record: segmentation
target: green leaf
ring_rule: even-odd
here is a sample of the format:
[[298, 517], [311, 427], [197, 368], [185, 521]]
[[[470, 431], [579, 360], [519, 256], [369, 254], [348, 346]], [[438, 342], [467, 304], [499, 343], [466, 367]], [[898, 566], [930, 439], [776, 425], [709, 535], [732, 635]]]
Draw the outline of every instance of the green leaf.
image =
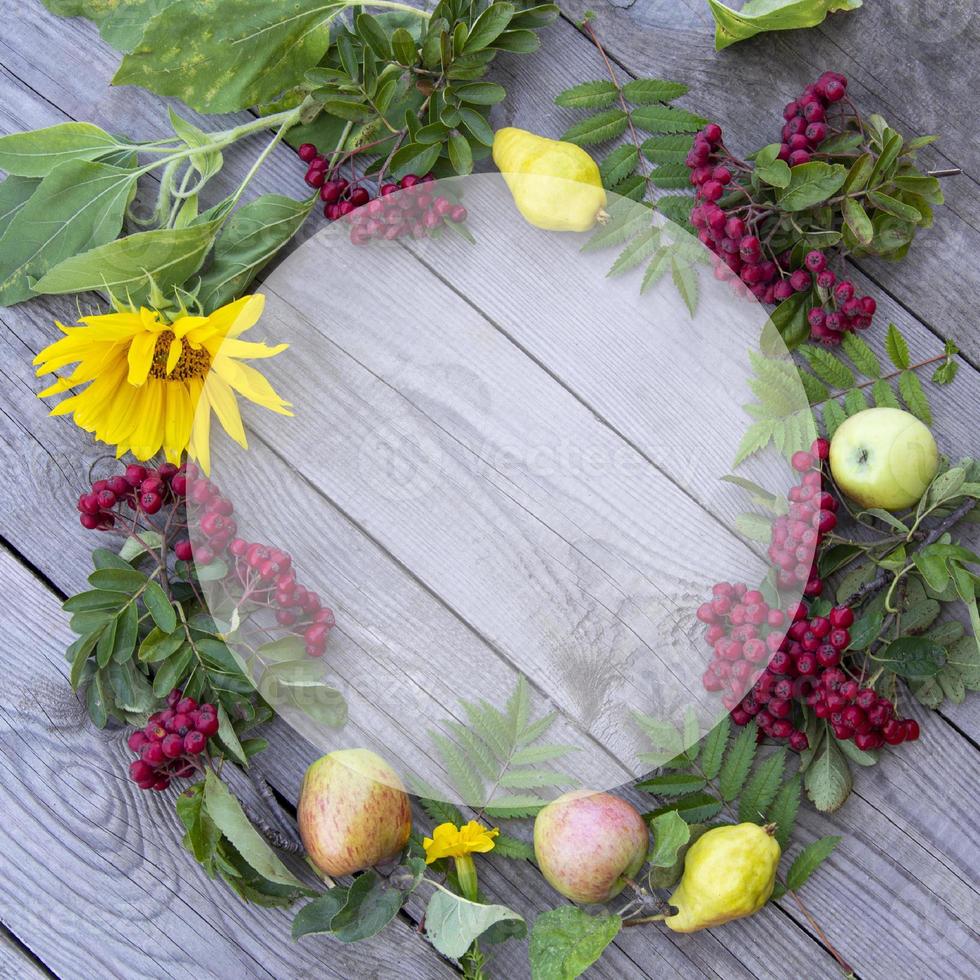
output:
[[149, 22], [139, 44], [124, 57], [112, 83], [118, 85], [137, 84], [159, 95], [175, 96], [199, 112], [233, 112], [271, 101], [297, 82], [306, 70], [317, 64], [330, 46], [330, 21], [347, 8], [345, 4], [329, 2], [312, 5], [306, 0], [282, 0], [273, 4], [260, 0], [239, 0], [231, 17], [221, 4], [203, 4], [196, 0], [175, 0]]
[[833, 401], [828, 401], [823, 405], [822, 414], [823, 422], [827, 432], [828, 437], [831, 438], [841, 424], [845, 421], [847, 417], [837, 402]]
[[847, 198], [843, 204], [843, 214], [845, 223], [860, 244], [867, 245], [871, 243], [874, 237], [874, 229], [871, 220], [860, 201], [854, 198]]
[[669, 796], [678, 796], [698, 791], [704, 788], [706, 784], [706, 779], [698, 775], [683, 773], [668, 774], [643, 780], [636, 784], [636, 789], [656, 795]]
[[98, 642], [96, 649], [96, 661], [100, 669], [106, 667], [110, 661], [112, 657], [115, 641], [115, 637], [118, 620], [112, 619], [103, 630]]
[[846, 760], [834, 739], [828, 737], [821, 740], [806, 770], [804, 777], [804, 785], [808, 795], [818, 810], [825, 812], [833, 812], [840, 808], [850, 793], [853, 783], [852, 775]]
[[846, 392], [844, 398], [844, 408], [848, 416], [854, 415], [866, 409], [868, 405], [866, 398], [862, 389], [857, 388], [853, 388]]
[[869, 191], [868, 198], [879, 208], [898, 217], [903, 220], [915, 223], [921, 222], [922, 214], [918, 209], [895, 198], [877, 191]]
[[693, 144], [693, 137], [686, 135], [665, 135], [651, 137], [642, 144], [640, 148], [649, 161], [656, 163], [664, 163], [683, 164], [685, 159]]
[[494, 134], [492, 129], [484, 116], [478, 111], [469, 107], [463, 106], [459, 110], [462, 123], [477, 142], [485, 146], [492, 146]]
[[648, 863], [655, 868], [672, 868], [677, 860], [679, 851], [688, 843], [691, 837], [691, 826], [675, 811], [670, 811], [653, 819], [650, 826], [654, 839], [654, 845], [648, 857]]
[[633, 173], [639, 160], [639, 153], [636, 147], [631, 144], [625, 144], [613, 150], [599, 165], [600, 175], [604, 187], [611, 190]]
[[783, 301], [770, 313], [770, 320], [787, 347], [793, 350], [810, 337], [810, 329], [807, 319], [806, 293], [799, 292], [794, 294]]
[[156, 626], [164, 633], [171, 633], [177, 628], [177, 614], [170, 600], [160, 585], [154, 581], [148, 581], [143, 594], [143, 600]]
[[138, 303], [150, 295], [151, 283], [164, 290], [182, 284], [200, 268], [220, 226], [220, 219], [202, 224], [176, 229], [158, 229], [134, 234], [108, 243], [62, 261], [41, 278], [33, 288], [40, 294], [58, 294], [98, 290], [109, 291]]
[[79, 253], [113, 240], [122, 228], [123, 216], [135, 190], [137, 178], [135, 172], [95, 162], [74, 161], [61, 164], [46, 177], [12, 219], [0, 243], [0, 305], [10, 305], [34, 296], [29, 280], [41, 277], [60, 262]]
[[733, 801], [741, 791], [752, 765], [758, 747], [756, 739], [757, 732], [756, 723], [752, 721], [742, 729], [731, 744], [725, 757], [718, 779], [718, 786], [723, 798], [727, 802]]
[[529, 951], [532, 980], [571, 980], [582, 975], [601, 955], [618, 934], [623, 924], [619, 915], [603, 914], [593, 916], [574, 906], [562, 906], [538, 915], [532, 928]]
[[862, 6], [862, 0], [750, 0], [737, 12], [726, 6], [718, 0], [708, 0], [715, 22], [715, 48], [720, 51], [732, 44], [752, 37], [762, 32], [812, 27], [820, 24], [828, 14], [840, 10], [851, 10]]
[[183, 630], [167, 635], [155, 627], [144, 639], [140, 645], [138, 657], [142, 663], [154, 663], [165, 660], [178, 650], [186, 640]]
[[202, 277], [198, 298], [206, 312], [211, 312], [242, 295], [255, 277], [267, 264], [296, 234], [310, 213], [318, 198], [314, 196], [303, 202], [276, 194], [265, 194], [237, 209], [229, 219], [215, 243], [212, 260]]
[[394, 57], [399, 64], [406, 66], [412, 66], [418, 59], [418, 47], [416, 41], [407, 29], [399, 27], [391, 34], [391, 44]]
[[405, 898], [404, 893], [390, 885], [373, 870], [368, 870], [356, 878], [348, 891], [346, 903], [334, 916], [331, 922], [331, 931], [338, 940], [348, 943], [361, 941], [377, 934], [397, 915]]
[[792, 891], [797, 891], [804, 885], [816, 869], [827, 859], [843, 838], [839, 836], [828, 836], [819, 839], [806, 846], [793, 862], [787, 874], [786, 884], [788, 889]]
[[417, 143], [409, 143], [398, 150], [393, 157], [391, 163], [391, 172], [398, 177], [412, 172], [427, 173], [434, 166], [440, 155], [441, 145], [428, 145]]
[[515, 12], [514, 5], [504, 2], [494, 2], [484, 10], [473, 23], [461, 50], [467, 53], [480, 50], [492, 44], [507, 28]]
[[766, 815], [766, 822], [776, 823], [775, 837], [784, 852], [791, 839], [797, 813], [801, 799], [802, 780], [798, 773], [782, 784], [777, 793]]
[[9, 174], [24, 177], [44, 177], [51, 173], [58, 165], [70, 161], [94, 161], [112, 151], [126, 146], [95, 125], [84, 122], [68, 122], [41, 129], [7, 135], [0, 138], [0, 168]]
[[28, 201], [40, 184], [40, 180], [12, 176], [8, 176], [0, 185], [0, 237], [2, 237], [11, 222]]
[[291, 933], [294, 940], [306, 935], [330, 932], [333, 919], [346, 903], [348, 898], [348, 889], [341, 886], [334, 886], [301, 908], [293, 920]]
[[163, 698], [179, 685], [194, 657], [194, 651], [190, 645], [186, 644], [181, 647], [163, 663], [157, 671], [153, 681], [153, 693], [159, 698]]
[[86, 690], [86, 705], [90, 718], [97, 728], [104, 729], [108, 721], [108, 712], [111, 704], [110, 693], [107, 689], [105, 678], [100, 669], [94, 675]]
[[570, 127], [561, 138], [564, 141], [571, 142], [581, 146], [585, 146], [608, 141], [621, 136], [627, 128], [628, 117], [622, 109], [616, 108], [604, 111], [591, 116]]
[[119, 663], [130, 660], [134, 651], [138, 637], [139, 621], [139, 615], [135, 603], [129, 603], [117, 619], [113, 648], [112, 658], [114, 662]]
[[69, 649], [70, 652], [74, 648], [71, 664], [69, 679], [73, 690], [78, 691], [84, 669], [88, 659], [98, 642], [103, 632], [104, 626], [91, 633], [78, 639]]
[[697, 270], [690, 264], [681, 259], [677, 254], [671, 254], [671, 263], [672, 279], [693, 318], [697, 308], [699, 295], [699, 284]]
[[64, 601], [61, 608], [65, 611], [71, 613], [93, 611], [114, 612], [119, 610], [129, 601], [129, 594], [122, 592], [115, 593], [97, 589], [77, 594]]
[[739, 798], [739, 821], [747, 822], [766, 823], [766, 810], [774, 799], [781, 783], [786, 761], [786, 748], [779, 748], [757, 766]]
[[506, 96], [506, 91], [501, 85], [491, 82], [473, 82], [453, 89], [456, 96], [464, 102], [481, 105], [493, 105], [502, 101]]
[[631, 241], [627, 245], [619, 255], [606, 275], [611, 278], [626, 273], [644, 262], [658, 249], [660, 241], [660, 230], [652, 227], [643, 231]]
[[723, 803], [707, 792], [698, 792], [680, 798], [647, 814], [647, 819], [652, 822], [660, 816], [675, 811], [688, 823], [698, 823], [710, 820], [719, 814], [723, 808]]
[[708, 120], [689, 112], [669, 106], [659, 105], [648, 105], [632, 110], [631, 117], [636, 128], [653, 133], [695, 133], [707, 124]]
[[88, 578], [89, 583], [96, 589], [133, 595], [148, 583], [148, 579], [146, 575], [126, 564], [125, 568], [114, 568], [98, 569], [90, 574]]
[[894, 323], [890, 322], [884, 343], [886, 352], [894, 365], [901, 370], [907, 370], [911, 365], [908, 346], [904, 337]]
[[556, 105], [567, 108], [601, 108], [610, 106], [618, 99], [618, 91], [615, 85], [609, 80], [598, 80], [585, 82], [572, 87], [559, 94], [554, 100]]
[[822, 161], [813, 161], [792, 167], [789, 186], [777, 193], [778, 201], [786, 211], [799, 211], [812, 207], [825, 201], [840, 189], [847, 176], [847, 169], [840, 165], [826, 163]]
[[464, 955], [474, 941], [496, 923], [504, 921], [523, 924], [523, 918], [511, 909], [500, 905], [486, 905], [467, 901], [440, 888], [434, 893], [427, 906], [425, 916], [425, 927], [426, 935], [435, 948], [445, 956], [458, 960]]
[[935, 675], [939, 672], [945, 662], [945, 651], [943, 647], [923, 637], [904, 636], [892, 642], [875, 656], [875, 660], [900, 676], [911, 679], [919, 679]]
[[881, 373], [881, 367], [878, 357], [867, 343], [854, 332], [846, 332], [843, 337], [842, 348], [844, 352], [862, 373], [869, 378], [878, 378]]
[[654, 79], [634, 79], [623, 86], [623, 92], [628, 101], [634, 104], [643, 105], [661, 102], [669, 102], [687, 93], [689, 87], [683, 83]]
[[303, 885], [286, 867], [247, 818], [239, 802], [217, 776], [210, 769], [205, 776], [205, 802], [208, 814], [223, 834], [232, 844], [247, 864], [265, 879], [276, 884], [303, 889]]
[[731, 731], [731, 721], [726, 715], [708, 734], [704, 739], [700, 759], [700, 768], [705, 777], [710, 780], [716, 778], [721, 769], [722, 761]]
[[473, 171], [473, 157], [469, 142], [461, 133], [454, 133], [449, 137], [448, 146], [449, 158], [455, 172], [461, 175], [467, 175]]
[[492, 49], [520, 54], [528, 54], [537, 51], [541, 45], [541, 39], [531, 30], [508, 30], [501, 34], [492, 44]]
[[900, 394], [911, 412], [928, 426], [934, 421], [929, 403], [918, 377], [914, 372], [906, 370], [899, 375], [898, 386]]
[[656, 187], [664, 189], [685, 189], [689, 187], [689, 170], [682, 164], [665, 164], [654, 169], [650, 175], [650, 181]]
[[494, 856], [515, 860], [534, 860], [534, 847], [527, 842], [509, 835], [502, 834], [495, 838], [493, 852]]
[[806, 345], [799, 348], [799, 353], [804, 356], [810, 367], [819, 378], [836, 388], [845, 389], [856, 384], [855, 376], [848, 366], [836, 357], [827, 349], [813, 345]]

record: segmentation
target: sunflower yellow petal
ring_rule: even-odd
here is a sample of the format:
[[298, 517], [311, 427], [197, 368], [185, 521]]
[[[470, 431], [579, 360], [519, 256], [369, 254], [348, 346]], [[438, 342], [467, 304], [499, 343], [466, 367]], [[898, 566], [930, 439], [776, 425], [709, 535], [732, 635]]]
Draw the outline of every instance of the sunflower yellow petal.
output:
[[177, 337], [171, 342], [168, 351], [167, 360], [165, 373], [169, 376], [173, 371], [179, 361], [183, 348], [183, 342]]
[[140, 386], [146, 381], [152, 364], [156, 341], [156, 336], [148, 332], [134, 336], [131, 340], [128, 355], [129, 370], [128, 377], [129, 384]]
[[236, 399], [232, 390], [218, 375], [212, 374], [205, 383], [204, 389], [210, 403], [219, 421], [229, 436], [244, 448], [247, 448], [247, 441]]
[[210, 475], [210, 448], [209, 444], [210, 430], [210, 405], [207, 397], [202, 397], [203, 383], [196, 379], [191, 379], [189, 383], [190, 399], [194, 415], [191, 439], [188, 449], [189, 455], [198, 461], [205, 475]]

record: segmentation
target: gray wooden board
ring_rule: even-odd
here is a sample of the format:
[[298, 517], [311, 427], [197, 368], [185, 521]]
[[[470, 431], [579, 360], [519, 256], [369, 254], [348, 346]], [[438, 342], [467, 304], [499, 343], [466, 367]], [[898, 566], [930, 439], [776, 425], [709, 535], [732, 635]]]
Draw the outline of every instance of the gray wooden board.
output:
[[5, 647], [8, 672], [0, 700], [0, 749], [4, 868], [1, 887], [4, 923], [52, 970], [62, 977], [145, 976], [298, 976], [315, 971], [333, 976], [387, 976], [396, 963], [401, 974], [424, 979], [453, 973], [401, 920], [387, 934], [351, 949], [332, 943], [329, 962], [320, 961], [326, 947], [321, 939], [295, 944], [289, 940], [289, 913], [246, 906], [229, 889], [212, 885], [181, 846], [172, 807], [176, 788], [162, 794], [143, 794], [127, 778], [126, 767], [131, 757], [122, 730], [108, 736], [93, 730], [68, 685], [63, 650], [70, 637], [56, 597], [5, 550], [0, 553], [0, 572], [8, 600], [19, 612], [5, 621]]
[[[924, 722], [924, 740], [895, 754], [880, 769], [858, 773], [858, 793], [834, 820], [806, 814], [802, 833], [842, 832], [850, 840], [805, 893], [816, 914], [864, 975], [970, 975], [976, 973], [975, 928], [977, 847], [969, 814], [943, 808], [948, 786], [957, 786], [955, 799], [969, 801], [969, 774], [976, 771], [976, 750], [935, 715]], [[883, 47], [881, 71], [868, 70], [871, 42], [854, 33], [864, 17], [876, 17], [871, 35], [883, 36], [887, 13], [870, 10], [835, 17], [822, 29], [753, 40], [716, 58], [709, 45], [710, 25], [700, 3], [690, 0], [694, 26], [678, 4], [635, 4], [641, 30], [602, 6], [599, 27], [608, 34], [611, 50], [633, 71], [695, 82], [689, 105], [716, 117], [748, 145], [767, 141], [775, 112], [757, 91], [773, 87], [776, 108], [816, 72], [846, 56], [847, 71], [872, 103], [908, 132], [938, 131], [951, 136], [940, 145], [937, 166], [952, 161], [976, 172], [969, 115], [951, 120], [956, 84], [970, 77], [969, 68], [939, 64], [970, 32], [961, 30], [937, 41], [927, 32], [903, 30], [902, 49], [914, 62], [924, 95], [913, 103], [902, 85], [883, 83], [895, 55]], [[21, 500], [22, 481], [9, 468], [2, 479], [5, 498], [19, 501], [2, 515], [4, 536], [66, 591], [79, 587], [91, 537], [80, 530], [65, 503], [84, 481], [84, 462], [102, 455], [63, 420], [47, 420], [31, 393], [36, 390], [28, 359], [50, 336], [51, 309], [70, 320], [70, 303], [36, 303], [3, 313], [4, 339], [0, 362], [9, 386], [0, 429], [5, 458], [27, 460], [32, 482], [40, 477], [36, 501]], [[57, 21], [37, 6], [22, 20], [23, 4], [7, 4], [17, 12], [3, 41], [5, 132], [80, 117], [145, 138], [165, 127], [164, 103], [136, 91], [104, 88], [116, 59], [83, 21]], [[671, 937], [632, 929], [616, 943], [622, 954], [608, 953], [602, 974], [631, 977], [671, 969], [679, 975], [833, 975], [833, 966], [780, 911], [697, 937]], [[970, 234], [957, 223], [976, 184], [946, 184], [950, 205], [929, 237], [916, 245], [909, 260], [896, 270], [867, 269], [903, 304], [889, 309], [924, 357], [935, 353], [935, 336], [908, 315], [915, 312], [941, 335], [953, 335], [971, 355], [978, 347], [966, 289], [954, 289], [948, 270], [955, 260], [961, 283], [976, 281]], [[563, 115], [546, 104], [559, 89], [588, 77], [601, 77], [601, 65], [589, 43], [565, 24], [554, 26], [541, 53], [533, 59], [511, 59], [500, 69], [513, 77], [507, 120], [558, 135]], [[938, 433], [963, 452], [975, 427], [976, 375], [964, 370], [956, 386], [937, 399]], [[486, 881], [498, 900], [545, 908], [555, 897], [534, 872], [495, 858]], [[274, 781], [287, 796], [294, 797], [299, 774], [311, 756], [286, 729], [273, 728]], [[302, 194], [301, 169], [286, 149], [276, 153], [256, 187]], [[975, 739], [980, 731], [975, 701], [945, 713]], [[951, 952], [948, 962], [924, 961], [915, 936], [943, 943]], [[916, 912], [937, 905], [942, 910], [929, 937], [923, 936]], [[521, 976], [523, 958], [502, 948], [500, 967]], [[824, 64], [812, 56], [813, 37], [834, 55]], [[865, 928], [875, 902], [883, 911], [877, 929]], [[727, 84], [736, 65], [746, 83], [738, 92]], [[889, 5], [907, 26], [913, 5]], [[34, 515], [41, 505], [54, 523], [42, 530]], [[963, 23], [964, 5], [955, 3], [951, 24]], [[166, 837], [160, 851], [173, 860], [174, 842]], [[237, 912], [236, 899], [227, 895], [214, 899]], [[672, 9], [672, 25], [649, 15]], [[171, 817], [163, 812], [158, 823], [172, 829]], [[245, 169], [244, 154], [229, 167]], [[187, 879], [193, 881], [197, 870], [188, 862]], [[197, 882], [209, 898], [217, 890]], [[337, 964], [331, 944], [326, 962]]]

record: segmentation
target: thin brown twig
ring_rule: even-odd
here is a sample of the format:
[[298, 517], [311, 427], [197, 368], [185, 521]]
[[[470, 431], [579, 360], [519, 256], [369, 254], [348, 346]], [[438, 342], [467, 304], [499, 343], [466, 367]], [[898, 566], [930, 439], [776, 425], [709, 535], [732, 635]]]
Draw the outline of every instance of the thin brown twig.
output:
[[825, 398], [819, 401], [811, 403], [812, 408], [843, 396], [848, 391], [870, 387], [879, 381], [888, 381], [903, 374], [906, 370], [914, 371], [934, 363], [948, 359], [948, 355], [944, 353], [917, 363], [904, 370], [897, 370], [889, 374], [863, 382], [830, 394]]
[[797, 893], [791, 889], [786, 892], [791, 896], [801, 912], [813, 928], [824, 946], [838, 964], [846, 977], [853, 976], [853, 969], [833, 945], [822, 928]]

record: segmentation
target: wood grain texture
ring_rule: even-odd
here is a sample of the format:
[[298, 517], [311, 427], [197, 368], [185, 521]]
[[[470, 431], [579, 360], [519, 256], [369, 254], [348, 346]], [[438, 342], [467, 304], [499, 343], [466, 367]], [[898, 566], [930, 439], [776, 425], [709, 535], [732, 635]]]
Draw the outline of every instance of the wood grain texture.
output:
[[[962, 287], [980, 273], [980, 230], [976, 218], [980, 196], [980, 155], [970, 112], [963, 113], [976, 73], [966, 62], [980, 27], [974, 0], [952, 0], [950, 4], [932, 5], [910, 0], [865, 5], [860, 10], [832, 16], [816, 29], [763, 34], [717, 53], [713, 48], [713, 26], [706, 3], [696, 0], [642, 0], [626, 9], [586, 0], [570, 0], [561, 7], [571, 24], [591, 9], [597, 12], [595, 27], [611, 55], [631, 74], [675, 79], [692, 85], [687, 101], [701, 114], [721, 122], [733, 146], [747, 152], [778, 137], [782, 106], [828, 67], [846, 73], [851, 81], [849, 91], [866, 113], [879, 112], [908, 137], [934, 132], [942, 139], [919, 158], [929, 168], [961, 167], [964, 175], [944, 181], [947, 207], [939, 209], [935, 226], [921, 233], [902, 263], [859, 262], [881, 288], [941, 335], [954, 337], [976, 366], [980, 361], [980, 333], [974, 313], [971, 290]], [[566, 64], [575, 53], [571, 42], [557, 63]], [[590, 77], [605, 77], [603, 68]]]
[[[651, 2], [634, 4], [639, 23], [616, 19], [610, 45], [631, 70], [694, 82], [697, 111], [716, 115], [747, 146], [767, 141], [776, 108], [819, 69], [839, 65], [853, 78], [854, 89], [908, 132], [937, 131], [953, 136], [936, 151], [970, 169], [970, 183], [946, 184], [951, 206], [898, 270], [867, 270], [899, 299], [878, 317], [894, 316], [923, 357], [935, 352], [934, 334], [911, 317], [910, 309], [942, 335], [953, 334], [973, 357], [978, 349], [968, 290], [951, 289], [950, 263], [968, 280], [976, 270], [964, 265], [976, 232], [958, 216], [974, 214], [976, 146], [968, 113], [949, 121], [950, 94], [971, 75], [961, 38], [971, 38], [976, 22], [938, 42], [929, 38], [944, 25], [901, 34], [903, 58], [913, 62], [923, 99], [908, 100], [905, 78], [894, 74], [892, 50], [870, 51], [872, 41], [850, 34], [845, 48], [824, 32], [873, 16], [877, 37], [887, 28], [888, 8], [914, 11], [911, 4], [875, 5], [831, 19], [825, 28], [752, 41], [717, 56], [709, 48], [710, 25], [700, 0]], [[977, 764], [976, 748], [940, 719], [928, 718], [921, 743], [891, 754], [882, 768], [858, 773], [858, 793], [833, 820], [807, 813], [802, 833], [844, 832], [848, 842], [804, 892], [808, 903], [863, 976], [964, 976], [976, 974], [977, 843], [969, 811], [945, 813], [950, 786], [967, 801]], [[0, 418], [0, 447], [21, 468], [3, 467], [0, 490], [15, 506], [2, 508], [0, 532], [67, 592], [82, 585], [91, 536], [81, 532], [67, 503], [83, 482], [85, 465], [102, 454], [66, 421], [45, 418], [28, 365], [30, 355], [51, 338], [51, 314], [71, 319], [71, 302], [57, 300], [4, 311], [0, 364], [6, 388]], [[24, 4], [5, 0], [0, 10], [16, 27], [0, 39], [3, 132], [81, 117], [145, 138], [165, 127], [165, 103], [139, 92], [105, 88], [116, 59], [85, 21], [59, 21], [33, 3], [30, 18], [19, 17]], [[679, 938], [656, 931], [628, 930], [603, 960], [596, 976], [834, 976], [833, 964], [787, 916], [804, 921], [786, 902], [784, 908], [710, 934]], [[564, 117], [547, 103], [562, 87], [603, 73], [592, 46], [564, 23], [551, 28], [541, 53], [533, 59], [505, 59], [499, 66], [512, 97], [497, 115], [556, 136]], [[357, 960], [339, 960], [336, 944], [311, 944], [315, 956], [297, 970], [279, 964], [286, 929], [263, 912], [254, 917], [260, 938], [221, 956], [238, 975], [266, 975], [251, 964], [255, 955], [281, 976], [336, 968], [346, 975], [362, 976], [364, 945], [350, 951]], [[215, 925], [239, 939], [253, 928], [234, 897], [208, 884], [189, 860], [179, 886], [218, 908], [208, 909], [189, 948], [204, 949], [209, 964], [229, 940], [213, 931]], [[552, 906], [556, 898], [534, 869], [497, 858], [480, 878], [492, 897], [522, 910]], [[164, 807], [158, 816], [143, 796], [131, 803], [125, 838], [168, 869], [183, 857], [170, 831], [173, 817]], [[976, 375], [965, 370], [955, 386], [939, 396], [938, 435], [959, 451], [975, 443], [975, 420], [963, 408], [977, 405]], [[285, 726], [272, 726], [271, 776], [280, 792], [293, 799], [303, 769], [314, 753]], [[302, 195], [301, 170], [287, 149], [276, 153], [255, 187]], [[133, 888], [136, 908], [163, 885], [142, 878], [123, 861], [107, 889]], [[494, 965], [501, 975], [526, 976], [526, 955], [517, 943], [500, 948]], [[84, 777], [56, 786], [49, 799], [77, 804], [79, 785], [90, 798], [106, 781]], [[976, 699], [946, 714], [976, 741], [980, 730]], [[64, 897], [59, 890], [48, 898], [41, 891], [29, 930], [43, 935], [48, 916]], [[112, 914], [85, 906], [88, 934], [118, 933]], [[98, 840], [88, 853], [76, 842], [77, 860], [98, 873], [106, 868]], [[399, 959], [401, 970], [428, 976], [419, 946]], [[150, 975], [167, 975], [123, 944], [118, 961], [143, 965]], [[38, 496], [24, 501], [20, 476], [25, 458]], [[72, 744], [92, 745], [77, 716], [72, 716]], [[965, 3], [950, 4], [948, 25], [963, 22]], [[243, 172], [249, 152], [229, 159], [229, 174]], [[41, 764], [63, 756], [63, 743], [54, 740]], [[58, 967], [66, 955], [59, 944], [44, 961]], [[32, 587], [25, 601], [43, 607], [46, 599]], [[951, 952], [945, 961], [928, 955], [938, 944]], [[600, 30], [605, 31], [612, 11], [600, 8]], [[66, 684], [58, 673], [50, 679], [64, 697]], [[43, 636], [58, 628], [60, 620], [48, 617]], [[43, 531], [34, 515], [42, 508], [49, 523]], [[109, 767], [118, 779], [125, 752]], [[180, 958], [168, 944], [162, 964]], [[269, 929], [277, 935], [270, 951], [263, 947]], [[949, 78], [937, 59], [955, 61]], [[204, 125], [214, 129], [228, 120], [210, 117]], [[337, 537], [337, 543], [357, 547], [353, 537]], [[780, 92], [770, 100], [757, 94], [767, 89]], [[730, 85], [736, 69], [743, 86]]]
[[[417, 978], [452, 975], [452, 970], [399, 919], [385, 935], [351, 949], [319, 940], [294, 945], [289, 939], [290, 914], [246, 906], [227, 888], [210, 883], [181, 847], [173, 805], [176, 788], [164, 794], [142, 794], [125, 776], [130, 756], [122, 731], [104, 734], [93, 730], [68, 685], [63, 650], [71, 638], [54, 596], [5, 551], [0, 552], [0, 576], [9, 599], [20, 611], [15, 622], [6, 623], [8, 672], [0, 702], [0, 765], [3, 771], [2, 789], [4, 873], [0, 882], [5, 924], [59, 976], [128, 975], [191, 977], [203, 970], [214, 976], [296, 976], [316, 970], [331, 976], [387, 976], [396, 962], [400, 971]], [[320, 961], [329, 948], [329, 965]]]

